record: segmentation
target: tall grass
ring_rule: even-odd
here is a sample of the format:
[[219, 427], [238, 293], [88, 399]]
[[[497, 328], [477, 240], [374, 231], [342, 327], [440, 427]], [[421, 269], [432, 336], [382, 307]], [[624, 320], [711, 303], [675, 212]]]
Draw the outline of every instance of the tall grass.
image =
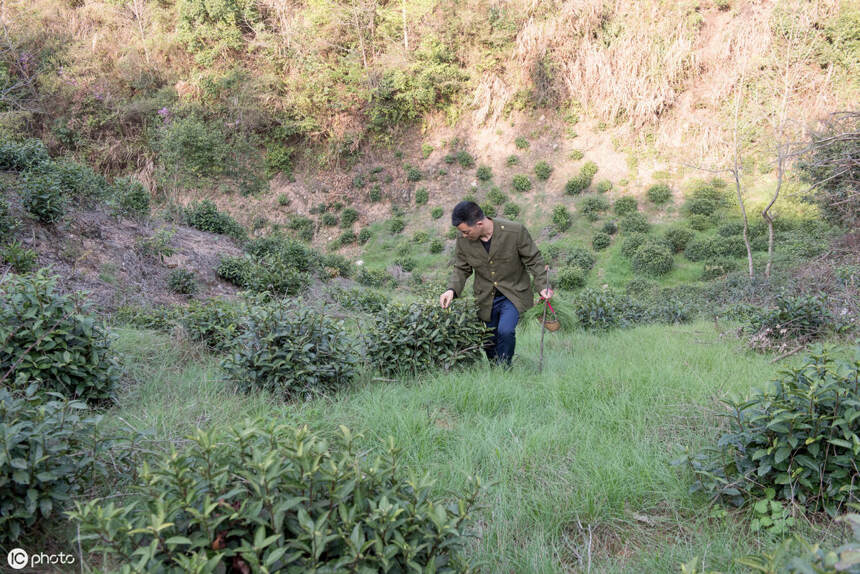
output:
[[131, 379], [117, 408], [108, 414], [139, 428], [151, 428], [157, 440], [176, 441], [197, 426], [222, 426], [259, 414], [333, 433], [341, 423], [362, 434], [365, 447], [376, 448], [388, 435], [396, 438], [408, 467], [432, 475], [439, 493], [462, 488], [468, 476], [477, 474], [487, 482], [473, 550], [488, 572], [543, 572], [584, 571], [601, 572], [676, 572], [679, 563], [706, 554], [708, 566], [733, 572], [732, 558], [768, 543], [747, 532], [738, 516], [709, 517], [706, 502], [688, 495], [689, 476], [669, 463], [687, 446], [694, 448], [714, 439], [720, 398], [764, 384], [777, 370], [765, 357], [739, 351], [736, 341], [723, 339], [705, 322], [679, 327], [650, 326], [600, 335], [581, 333], [547, 335], [543, 372], [537, 373], [539, 333], [535, 325], [522, 325], [514, 368], [510, 373], [485, 367], [394, 382], [377, 381], [367, 374], [348, 392], [311, 402], [285, 404], [266, 395], [238, 395], [221, 381], [215, 358], [148, 332], [120, 330], [118, 345]]

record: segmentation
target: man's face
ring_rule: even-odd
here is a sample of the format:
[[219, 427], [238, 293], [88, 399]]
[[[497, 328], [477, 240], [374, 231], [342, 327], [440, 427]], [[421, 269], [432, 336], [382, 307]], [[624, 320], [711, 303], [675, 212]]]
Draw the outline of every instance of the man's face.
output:
[[482, 225], [482, 221], [478, 221], [475, 225], [470, 226], [466, 223], [461, 223], [456, 227], [461, 233], [463, 237], [473, 241], [478, 239], [481, 234], [483, 230]]

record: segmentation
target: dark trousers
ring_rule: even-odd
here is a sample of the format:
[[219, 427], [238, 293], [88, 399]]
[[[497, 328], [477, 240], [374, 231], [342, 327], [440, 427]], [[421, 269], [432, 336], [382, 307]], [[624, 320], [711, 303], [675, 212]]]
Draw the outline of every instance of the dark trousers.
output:
[[503, 295], [497, 292], [494, 298], [490, 322], [485, 325], [493, 330], [492, 336], [485, 347], [487, 357], [491, 363], [510, 365], [515, 349], [515, 331], [519, 317], [519, 313], [513, 303]]

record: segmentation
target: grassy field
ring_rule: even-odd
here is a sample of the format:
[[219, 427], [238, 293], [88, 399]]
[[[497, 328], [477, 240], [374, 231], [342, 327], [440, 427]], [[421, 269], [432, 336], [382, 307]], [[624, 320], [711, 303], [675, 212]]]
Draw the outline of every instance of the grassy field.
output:
[[441, 374], [413, 380], [379, 381], [367, 375], [352, 388], [330, 398], [287, 404], [266, 395], [237, 395], [219, 377], [218, 358], [150, 331], [120, 330], [117, 346], [129, 376], [118, 406], [107, 415], [119, 424], [152, 430], [157, 441], [177, 441], [197, 426], [228, 425], [246, 417], [265, 416], [334, 433], [340, 423], [363, 435], [362, 442], [372, 450], [389, 436], [395, 437], [410, 470], [431, 475], [441, 493], [461, 490], [470, 475], [479, 475], [487, 485], [478, 518], [474, 551], [487, 572], [678, 572], [679, 564], [699, 555], [708, 567], [734, 573], [733, 558], [768, 547], [773, 541], [749, 531], [743, 513], [711, 512], [707, 501], [687, 494], [691, 479], [686, 470], [670, 464], [687, 447], [696, 448], [715, 439], [722, 398], [764, 385], [780, 368], [767, 357], [747, 352], [736, 338], [719, 334], [712, 323], [701, 322], [686, 326], [648, 326], [601, 335], [578, 332], [547, 335], [543, 373], [538, 373], [539, 331], [534, 325], [522, 325], [514, 368], [509, 372], [486, 368]]

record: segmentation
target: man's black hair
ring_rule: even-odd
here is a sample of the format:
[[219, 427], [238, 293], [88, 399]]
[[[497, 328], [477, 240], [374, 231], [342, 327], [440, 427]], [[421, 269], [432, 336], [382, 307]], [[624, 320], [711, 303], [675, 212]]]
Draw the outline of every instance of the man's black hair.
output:
[[485, 214], [479, 205], [471, 201], [460, 201], [454, 208], [452, 212], [452, 225], [456, 227], [465, 222], [470, 227], [474, 225], [485, 218]]

